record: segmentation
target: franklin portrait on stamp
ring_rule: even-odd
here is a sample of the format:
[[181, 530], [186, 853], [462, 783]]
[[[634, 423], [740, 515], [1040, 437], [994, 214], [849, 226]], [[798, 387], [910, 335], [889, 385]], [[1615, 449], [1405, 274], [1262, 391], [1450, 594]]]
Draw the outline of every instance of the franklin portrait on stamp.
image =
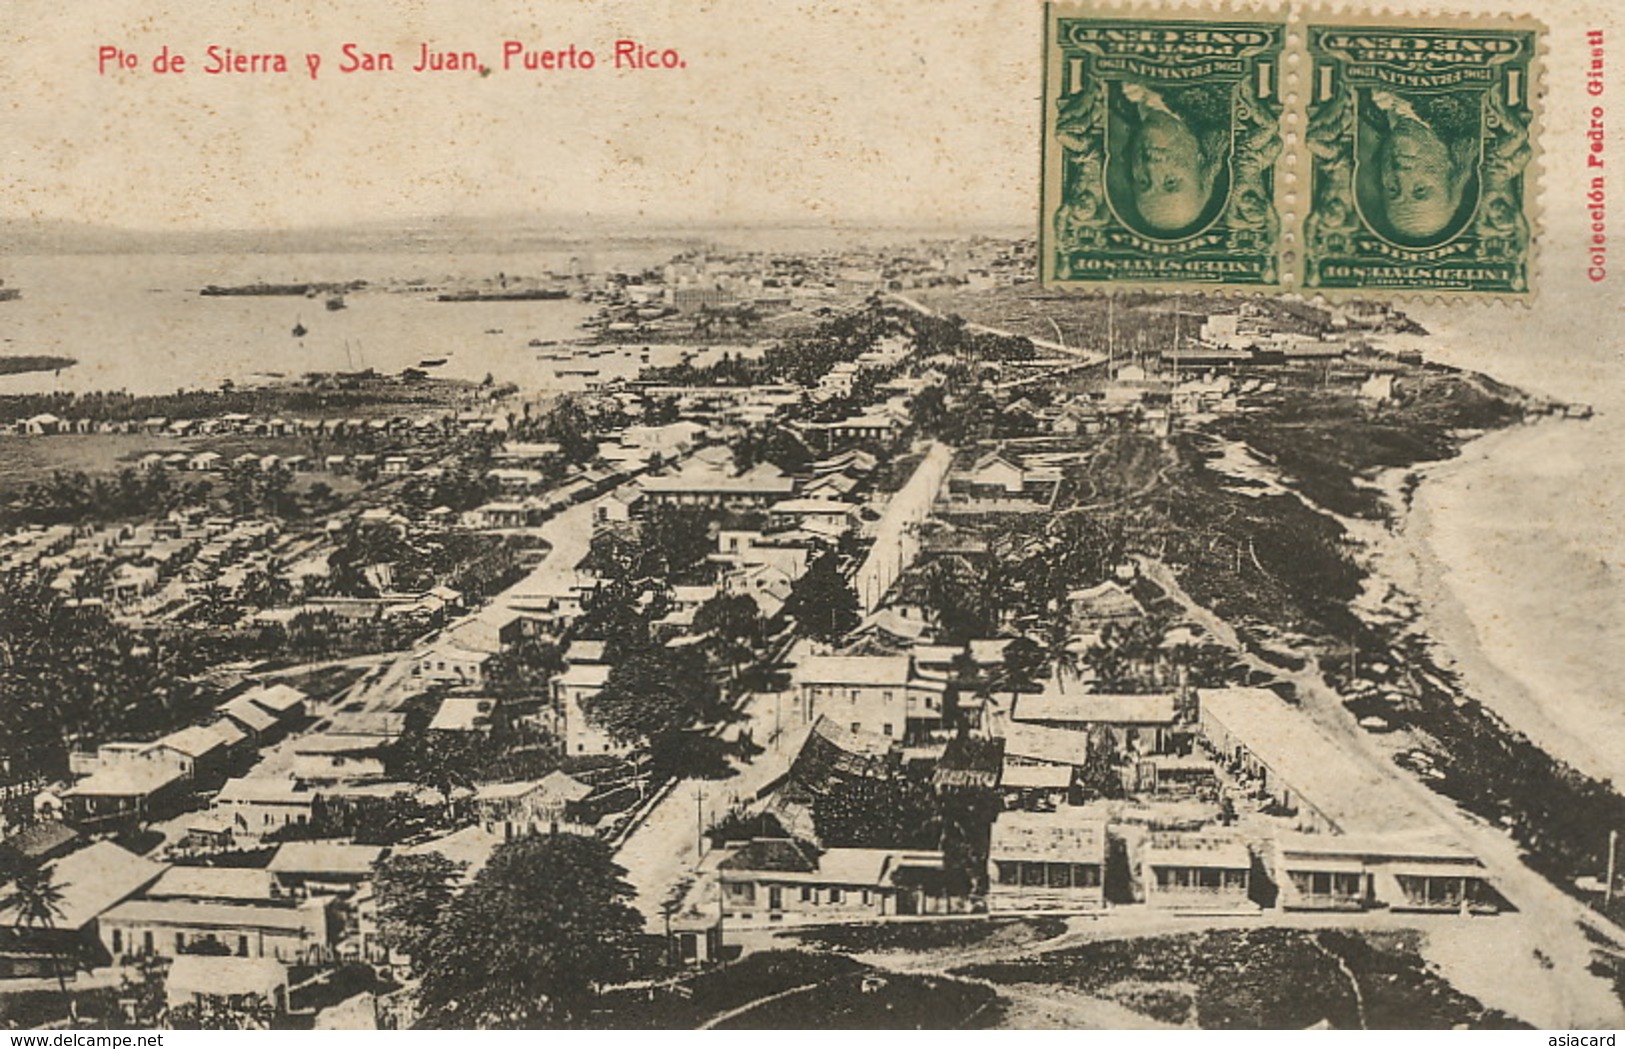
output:
[[1384, 90], [1370, 90], [1362, 95], [1359, 132], [1363, 162], [1359, 190], [1362, 207], [1375, 222], [1384, 223], [1397, 238], [1422, 244], [1440, 240], [1464, 221], [1463, 211], [1471, 212], [1476, 165], [1480, 144], [1476, 108], [1453, 95], [1409, 97]]
[[1459, 26], [1309, 26], [1308, 38], [1313, 65], [1305, 141], [1312, 164], [1311, 204], [1305, 220], [1305, 285], [1323, 289], [1380, 287], [1449, 292], [1523, 293], [1529, 291], [1531, 199], [1525, 184], [1533, 121], [1535, 32], [1530, 28]]
[[1107, 173], [1108, 192], [1119, 213], [1149, 237], [1177, 235], [1216, 217], [1217, 207], [1224, 199], [1229, 142], [1230, 101], [1225, 91], [1205, 86], [1159, 90], [1138, 82], [1125, 81], [1112, 85], [1111, 129], [1108, 137], [1113, 158]]
[[1051, 8], [1050, 47], [1047, 51], [1043, 277], [1051, 285], [1088, 282], [1271, 286], [1280, 283], [1280, 213], [1276, 204], [1275, 165], [1282, 152], [1280, 78], [1286, 26], [1280, 23], [1096, 17], [1085, 12]]

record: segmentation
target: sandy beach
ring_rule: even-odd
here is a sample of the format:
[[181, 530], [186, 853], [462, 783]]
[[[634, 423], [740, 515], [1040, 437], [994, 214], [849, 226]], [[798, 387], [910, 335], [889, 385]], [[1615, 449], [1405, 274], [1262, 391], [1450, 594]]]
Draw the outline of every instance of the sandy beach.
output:
[[1625, 693], [1619, 685], [1625, 626], [1622, 622], [1621, 538], [1617, 475], [1598, 473], [1594, 464], [1609, 462], [1617, 443], [1617, 422], [1602, 418], [1587, 423], [1547, 422], [1502, 430], [1470, 442], [1458, 458], [1416, 471], [1422, 480], [1390, 543], [1376, 553], [1376, 569], [1417, 600], [1418, 628], [1434, 641], [1434, 658], [1460, 675], [1465, 691], [1551, 755], [1592, 776], [1625, 784]]

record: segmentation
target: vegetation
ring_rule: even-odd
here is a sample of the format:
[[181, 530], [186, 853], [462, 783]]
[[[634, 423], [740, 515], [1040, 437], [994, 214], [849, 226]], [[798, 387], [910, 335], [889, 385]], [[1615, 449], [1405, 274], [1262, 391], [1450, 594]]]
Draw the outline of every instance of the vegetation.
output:
[[1421, 1028], [1505, 1028], [1523, 1025], [1454, 990], [1426, 966], [1416, 949], [1414, 935], [1262, 928], [1104, 941], [1042, 954], [1035, 958], [966, 967], [956, 973], [1001, 984], [1055, 984], [1116, 1001], [1162, 1022], [1212, 1029], [1301, 1029], [1324, 1023], [1339, 1029]]
[[461, 876], [463, 865], [452, 861], [439, 853], [393, 855], [380, 861], [375, 868], [374, 881], [377, 903], [380, 941], [391, 950], [406, 955], [421, 967], [428, 948], [454, 899], [454, 882]]
[[0, 913], [8, 912], [14, 915], [14, 923], [17, 928], [41, 930], [48, 936], [48, 949], [52, 970], [71, 1012], [72, 1001], [69, 997], [63, 963], [53, 934], [57, 929], [57, 923], [64, 918], [63, 903], [64, 899], [63, 888], [55, 882], [49, 870], [37, 868], [23, 871], [15, 877], [7, 894], [0, 898]]
[[214, 698], [193, 680], [203, 668], [196, 646], [184, 636], [165, 641], [145, 637], [116, 622], [100, 607], [72, 607], [34, 575], [14, 573], [0, 580], [0, 749], [21, 767], [55, 775], [66, 768], [66, 753], [76, 745], [92, 746], [107, 739], [164, 732], [193, 720]]
[[805, 634], [826, 643], [837, 642], [859, 624], [858, 599], [850, 584], [840, 570], [837, 556], [827, 552], [810, 564], [806, 573], [794, 585], [785, 611], [795, 618]]
[[634, 894], [605, 844], [593, 838], [564, 834], [516, 841], [499, 847], [472, 883], [446, 910], [426, 948], [419, 999], [423, 1027], [448, 1029], [566, 1027], [584, 1023], [603, 984], [630, 976], [642, 919], [627, 903]]

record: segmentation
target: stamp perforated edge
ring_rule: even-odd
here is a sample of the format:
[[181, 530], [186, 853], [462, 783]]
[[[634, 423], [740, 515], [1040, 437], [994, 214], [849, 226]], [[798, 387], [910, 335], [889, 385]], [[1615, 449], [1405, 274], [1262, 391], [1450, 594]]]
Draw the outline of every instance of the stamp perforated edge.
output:
[[[1292, 51], [1294, 5], [1284, 2], [1260, 3], [1203, 2], [1199, 0], [1120, 2], [1093, 4], [1049, 1], [1042, 6], [1041, 87], [1038, 100], [1041, 132], [1039, 209], [1037, 217], [1038, 283], [1047, 292], [1087, 295], [1158, 292], [1174, 295], [1200, 294], [1233, 298], [1270, 297], [1297, 290], [1295, 268], [1287, 263], [1284, 250], [1278, 259], [1276, 284], [1229, 284], [1221, 282], [1124, 280], [1100, 281], [1054, 281], [1049, 250], [1053, 237], [1051, 220], [1058, 198], [1059, 188], [1051, 185], [1053, 138], [1050, 104], [1059, 85], [1058, 63], [1053, 62], [1055, 20], [1065, 14], [1081, 17], [1161, 20], [1268, 21], [1284, 26], [1280, 93], [1285, 105], [1282, 122], [1293, 109], [1291, 101], [1297, 86], [1285, 59]], [[1280, 218], [1281, 237], [1296, 236], [1300, 223], [1295, 190], [1284, 175], [1293, 169], [1293, 152], [1283, 133], [1283, 148], [1275, 163], [1275, 205]]]
[[[1292, 4], [1292, 19], [1301, 56], [1295, 66], [1299, 84], [1309, 74], [1308, 27], [1322, 25], [1389, 27], [1453, 27], [1532, 31], [1535, 44], [1530, 60], [1529, 104], [1532, 132], [1528, 137], [1531, 155], [1525, 169], [1525, 216], [1531, 229], [1527, 264], [1528, 290], [1524, 292], [1394, 288], [1307, 288], [1302, 279], [1307, 263], [1302, 226], [1309, 216], [1309, 205], [1297, 208], [1297, 290], [1309, 302], [1394, 301], [1432, 305], [1496, 304], [1527, 309], [1537, 300], [1542, 283], [1545, 252], [1543, 218], [1546, 173], [1543, 164], [1545, 110], [1549, 86], [1547, 72], [1549, 26], [1531, 14], [1490, 15], [1427, 9], [1359, 8], [1343, 3]], [[1296, 185], [1301, 194], [1312, 194], [1306, 144], [1301, 133], [1293, 159], [1297, 169]], [[1298, 108], [1307, 118], [1307, 101], [1300, 93]]]

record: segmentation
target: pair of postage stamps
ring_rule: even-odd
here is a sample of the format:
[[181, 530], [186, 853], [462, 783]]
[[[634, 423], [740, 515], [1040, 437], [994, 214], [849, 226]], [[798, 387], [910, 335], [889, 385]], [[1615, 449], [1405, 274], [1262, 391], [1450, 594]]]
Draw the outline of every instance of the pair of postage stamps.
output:
[[1301, 21], [1267, 17], [1113, 16], [1050, 6], [1047, 23], [1042, 276], [1051, 285], [1231, 286], [1261, 290], [1300, 287], [1307, 292], [1370, 291], [1519, 296], [1530, 293], [1538, 29], [1530, 23], [1390, 22], [1379, 16]]

